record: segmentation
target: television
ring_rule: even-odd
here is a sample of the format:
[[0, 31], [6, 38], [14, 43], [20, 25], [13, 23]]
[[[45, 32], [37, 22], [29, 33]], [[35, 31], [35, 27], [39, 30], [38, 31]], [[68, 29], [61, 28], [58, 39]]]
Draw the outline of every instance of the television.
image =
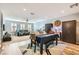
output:
[[51, 23], [47, 24], [45, 24], [45, 31], [48, 32], [51, 28], [52, 26], [53, 28], [53, 24]]

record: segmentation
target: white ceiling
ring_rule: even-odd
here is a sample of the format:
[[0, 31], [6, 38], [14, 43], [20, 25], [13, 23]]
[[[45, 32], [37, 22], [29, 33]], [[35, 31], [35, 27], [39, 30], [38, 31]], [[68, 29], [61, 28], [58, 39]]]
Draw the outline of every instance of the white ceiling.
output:
[[[79, 12], [79, 6], [77, 7], [70, 8], [69, 6], [73, 4], [71, 3], [0, 3], [0, 8], [3, 12], [4, 17], [6, 17], [15, 19], [24, 20], [28, 17], [30, 19], [44, 18], [52, 18], [59, 17], [74, 13]], [[35, 14], [33, 15], [29, 14], [32, 13], [31, 12]], [[26, 11], [23, 10], [26, 9]]]

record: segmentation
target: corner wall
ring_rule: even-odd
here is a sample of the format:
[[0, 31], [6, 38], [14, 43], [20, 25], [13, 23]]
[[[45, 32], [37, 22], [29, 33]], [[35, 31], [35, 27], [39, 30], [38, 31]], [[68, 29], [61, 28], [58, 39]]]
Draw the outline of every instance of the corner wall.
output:
[[0, 11], [0, 50], [2, 46], [2, 45], [1, 42], [2, 44], [3, 32], [3, 15]]

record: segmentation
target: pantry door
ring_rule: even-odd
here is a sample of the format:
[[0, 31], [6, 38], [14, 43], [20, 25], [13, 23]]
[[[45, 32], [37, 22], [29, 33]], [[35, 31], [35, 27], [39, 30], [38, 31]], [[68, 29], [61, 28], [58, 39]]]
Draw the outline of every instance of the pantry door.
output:
[[62, 39], [64, 42], [73, 43], [75, 44], [76, 42], [76, 21], [74, 20], [70, 21], [66, 21], [62, 22], [62, 34], [63, 38]]

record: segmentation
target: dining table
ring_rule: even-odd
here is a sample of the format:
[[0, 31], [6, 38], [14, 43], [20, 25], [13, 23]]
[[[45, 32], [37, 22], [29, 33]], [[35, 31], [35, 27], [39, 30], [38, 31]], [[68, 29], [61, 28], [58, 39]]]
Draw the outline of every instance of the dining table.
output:
[[41, 35], [37, 35], [36, 38], [37, 43], [40, 44], [40, 53], [42, 56], [43, 52], [43, 45], [52, 41], [56, 41], [56, 46], [58, 44], [58, 40], [59, 36], [58, 34], [45, 34]]

